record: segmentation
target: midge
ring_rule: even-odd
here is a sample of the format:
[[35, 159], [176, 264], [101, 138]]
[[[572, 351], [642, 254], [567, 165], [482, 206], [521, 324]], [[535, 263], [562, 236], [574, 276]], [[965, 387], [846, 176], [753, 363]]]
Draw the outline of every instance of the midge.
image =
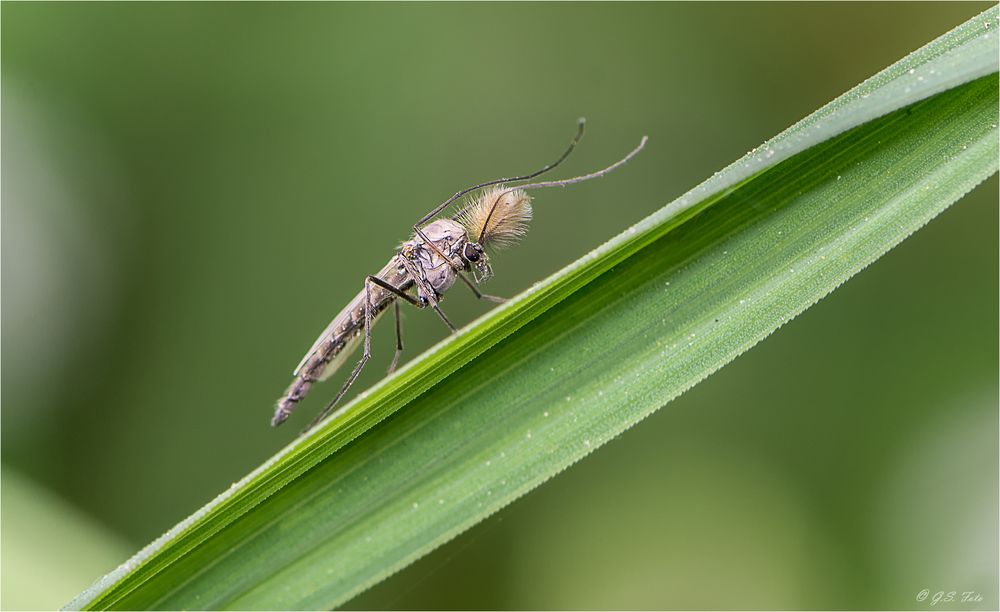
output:
[[[399, 299], [421, 309], [430, 307], [452, 332], [458, 331], [438, 306], [443, 296], [458, 278], [479, 298], [501, 303], [506, 300], [481, 293], [475, 283], [483, 283], [493, 275], [485, 248], [499, 249], [513, 245], [526, 233], [532, 212], [528, 190], [569, 185], [600, 177], [615, 170], [629, 161], [643, 148], [648, 138], [644, 136], [636, 148], [623, 158], [602, 170], [567, 179], [510, 186], [505, 184], [534, 178], [554, 168], [567, 158], [583, 136], [585, 122], [581, 117], [576, 135], [558, 160], [533, 173], [490, 181], [459, 191], [428, 213], [413, 225], [414, 236], [402, 244], [397, 253], [380, 272], [366, 277], [363, 290], [337, 315], [317, 339], [293, 372], [294, 379], [287, 391], [278, 401], [271, 426], [277, 426], [286, 420], [314, 383], [328, 379], [356, 349], [363, 337], [364, 346], [363, 355], [340, 390], [308, 428], [313, 427], [327, 416], [349, 389], [370, 357], [371, 328], [391, 304], [394, 308], [396, 335], [396, 350], [388, 372], [395, 371], [403, 347], [400, 324]], [[461, 197], [479, 189], [483, 189], [450, 218], [440, 218], [424, 225]], [[467, 270], [473, 273], [475, 284], [466, 276]]]

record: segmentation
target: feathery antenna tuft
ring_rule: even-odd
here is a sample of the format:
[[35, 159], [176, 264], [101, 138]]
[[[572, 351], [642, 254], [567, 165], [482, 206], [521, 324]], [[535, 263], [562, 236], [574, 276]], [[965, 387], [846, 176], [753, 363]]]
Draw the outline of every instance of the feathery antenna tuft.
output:
[[509, 189], [502, 184], [482, 193], [467, 207], [454, 218], [465, 227], [470, 237], [478, 237], [477, 242], [485, 247], [505, 248], [513, 245], [526, 233], [532, 216], [531, 199], [525, 192], [517, 188]]

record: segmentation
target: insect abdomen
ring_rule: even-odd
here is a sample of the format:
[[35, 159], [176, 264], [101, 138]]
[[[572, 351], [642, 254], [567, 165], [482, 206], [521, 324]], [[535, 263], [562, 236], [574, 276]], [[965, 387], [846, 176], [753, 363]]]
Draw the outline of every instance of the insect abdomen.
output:
[[278, 400], [274, 416], [272, 420], [272, 426], [277, 426], [288, 418], [298, 402], [305, 398], [314, 382], [319, 381], [324, 369], [342, 350], [345, 344], [344, 339], [347, 334], [333, 336], [314, 352], [299, 369], [293, 381], [282, 397]]

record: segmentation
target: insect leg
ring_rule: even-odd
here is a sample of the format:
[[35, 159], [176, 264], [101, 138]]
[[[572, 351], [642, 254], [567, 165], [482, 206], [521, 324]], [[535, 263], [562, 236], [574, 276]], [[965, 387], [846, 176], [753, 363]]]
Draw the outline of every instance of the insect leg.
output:
[[431, 303], [432, 308], [441, 319], [449, 328], [452, 333], [456, 333], [457, 329], [440, 309], [436, 303]]
[[308, 431], [321, 422], [331, 413], [336, 405], [354, 383], [370, 356], [372, 309], [370, 289], [374, 276], [368, 276], [365, 283], [364, 342], [363, 355], [352, 371], [349, 377], [333, 400], [328, 403], [324, 409], [306, 428], [303, 433]]
[[[423, 308], [427, 306], [415, 298], [375, 276], [369, 276], [368, 280], [378, 285], [403, 298], [413, 305], [419, 308]], [[430, 303], [432, 308], [453, 333], [458, 330], [444, 314], [438, 306], [436, 300]], [[427, 287], [425, 293], [429, 294], [433, 294], [433, 289]]]
[[425, 307], [417, 299], [400, 289], [374, 275], [370, 275], [366, 278], [366, 282], [371, 282], [392, 293], [398, 297], [407, 301], [419, 309]]
[[508, 298], [506, 298], [485, 294], [479, 291], [477, 287], [460, 271], [456, 271], [468, 287], [473, 293], [477, 299], [490, 301], [496, 303], [504, 303], [508, 301]]
[[[397, 367], [399, 358], [403, 348], [401, 329], [401, 315], [398, 301], [393, 301], [396, 336], [396, 348], [392, 362], [388, 370], [389, 374], [393, 373]], [[370, 275], [367, 280], [387, 290], [418, 308], [423, 308], [426, 306], [407, 293], [376, 276]]]
[[388, 370], [388, 374], [392, 374], [396, 369], [403, 347], [401, 328], [401, 315], [398, 301], [394, 303], [394, 312], [396, 335], [396, 349], [390, 366]]

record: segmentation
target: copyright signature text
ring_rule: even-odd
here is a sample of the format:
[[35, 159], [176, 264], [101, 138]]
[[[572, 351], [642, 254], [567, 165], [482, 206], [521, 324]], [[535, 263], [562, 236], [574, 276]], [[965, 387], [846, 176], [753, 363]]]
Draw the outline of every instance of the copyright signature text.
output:
[[983, 601], [982, 595], [976, 591], [933, 591], [929, 589], [923, 589], [916, 594], [916, 601], [926, 603], [933, 607], [940, 604], [955, 603], [978, 603]]

